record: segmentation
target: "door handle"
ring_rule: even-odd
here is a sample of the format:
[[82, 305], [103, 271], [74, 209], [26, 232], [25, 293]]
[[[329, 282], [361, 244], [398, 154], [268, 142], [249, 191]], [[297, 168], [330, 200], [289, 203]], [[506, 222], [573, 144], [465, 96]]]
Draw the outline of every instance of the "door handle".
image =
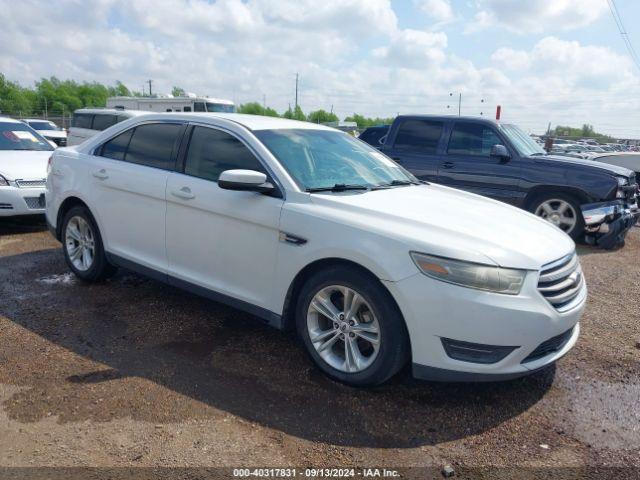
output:
[[195, 195], [191, 192], [190, 188], [185, 186], [186, 187], [183, 187], [179, 190], [175, 190], [171, 191], [171, 194], [176, 197], [179, 198], [187, 200], [194, 199]]
[[446, 169], [449, 169], [454, 167], [455, 165], [455, 163], [448, 161], [446, 162], [444, 162], [442, 166]]
[[108, 178], [109, 177], [105, 169], [103, 169], [93, 172], [93, 176], [99, 179], [103, 180]]

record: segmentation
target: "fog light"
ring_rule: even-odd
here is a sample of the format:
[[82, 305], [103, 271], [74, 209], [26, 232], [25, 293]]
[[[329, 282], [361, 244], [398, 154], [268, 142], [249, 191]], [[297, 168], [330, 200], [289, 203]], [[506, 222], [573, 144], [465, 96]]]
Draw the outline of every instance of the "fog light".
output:
[[441, 338], [444, 349], [448, 356], [453, 359], [472, 363], [487, 364], [497, 363], [503, 359], [518, 347], [516, 346], [498, 346], [472, 343], [445, 338]]

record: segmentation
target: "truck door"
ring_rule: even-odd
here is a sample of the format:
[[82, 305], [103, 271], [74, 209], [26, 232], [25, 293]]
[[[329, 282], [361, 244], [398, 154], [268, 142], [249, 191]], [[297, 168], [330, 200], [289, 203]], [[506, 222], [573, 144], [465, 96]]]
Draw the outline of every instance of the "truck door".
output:
[[442, 156], [438, 153], [445, 129], [445, 122], [438, 120], [414, 118], [409, 117], [397, 120], [398, 124], [393, 132], [389, 132], [393, 138], [388, 138], [384, 146], [383, 151], [394, 160], [422, 180], [431, 181], [437, 181], [438, 167], [442, 160]]
[[[495, 128], [487, 122], [478, 122], [459, 120], [453, 124], [438, 171], [438, 183], [490, 197], [513, 204], [518, 204], [523, 194], [520, 188], [521, 164], [517, 155], [511, 148], [509, 144]], [[511, 154], [511, 158], [502, 158], [491, 156], [491, 148], [497, 144], [504, 145]]]

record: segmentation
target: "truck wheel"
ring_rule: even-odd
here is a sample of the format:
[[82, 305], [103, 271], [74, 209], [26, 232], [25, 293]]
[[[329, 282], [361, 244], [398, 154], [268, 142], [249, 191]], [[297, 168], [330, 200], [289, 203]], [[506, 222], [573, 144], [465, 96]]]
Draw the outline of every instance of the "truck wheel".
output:
[[374, 279], [357, 269], [348, 267], [333, 267], [313, 275], [302, 288], [296, 305], [296, 323], [298, 332], [312, 360], [324, 373], [336, 380], [354, 386], [370, 386], [383, 383], [399, 371], [409, 357], [408, 335], [400, 312], [388, 291]]
[[70, 209], [64, 216], [62, 230], [62, 240], [65, 259], [69, 267], [77, 277], [88, 282], [94, 282], [102, 280], [114, 274], [117, 268], [107, 262], [100, 233], [93, 217], [87, 208], [83, 206], [77, 206]]
[[530, 211], [536, 215], [546, 220], [561, 229], [575, 240], [580, 238], [583, 235], [585, 226], [583, 217], [579, 202], [574, 197], [564, 194], [549, 193], [535, 198], [531, 203]]

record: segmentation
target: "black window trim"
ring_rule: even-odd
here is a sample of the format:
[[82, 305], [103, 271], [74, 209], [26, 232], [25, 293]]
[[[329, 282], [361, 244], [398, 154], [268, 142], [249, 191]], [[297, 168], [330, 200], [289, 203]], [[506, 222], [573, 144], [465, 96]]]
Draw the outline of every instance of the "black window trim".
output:
[[[188, 122], [179, 120], [148, 120], [133, 125], [116, 133], [103, 141], [90, 152], [90, 155], [97, 156], [109, 160], [117, 162], [121, 162], [133, 165], [137, 165], [148, 168], [170, 172], [176, 172], [181, 173], [179, 167], [179, 153], [185, 141], [185, 133], [188, 126]], [[133, 129], [133, 131], [124, 153], [125, 159], [131, 141], [135, 133], [135, 130], [140, 126], [152, 124], [172, 124], [181, 125], [182, 127], [178, 134], [178, 147], [174, 144], [171, 155], [172, 165], [172, 169], [166, 169], [129, 162], [126, 159], [120, 160], [102, 156], [104, 145], [115, 138]]]
[[[269, 195], [286, 200], [286, 192], [280, 181], [275, 174], [273, 170], [255, 148], [253, 147], [231, 130], [220, 125], [213, 125], [205, 123], [188, 121], [188, 127], [180, 145], [176, 166], [176, 172], [192, 178], [200, 178], [185, 174], [185, 165], [188, 148], [195, 127], [202, 127], [221, 131], [230, 135], [242, 143], [254, 156], [263, 167], [267, 173], [267, 181], [272, 183], [276, 187], [276, 191]], [[201, 179], [207, 181], [218, 184], [211, 180]]]

